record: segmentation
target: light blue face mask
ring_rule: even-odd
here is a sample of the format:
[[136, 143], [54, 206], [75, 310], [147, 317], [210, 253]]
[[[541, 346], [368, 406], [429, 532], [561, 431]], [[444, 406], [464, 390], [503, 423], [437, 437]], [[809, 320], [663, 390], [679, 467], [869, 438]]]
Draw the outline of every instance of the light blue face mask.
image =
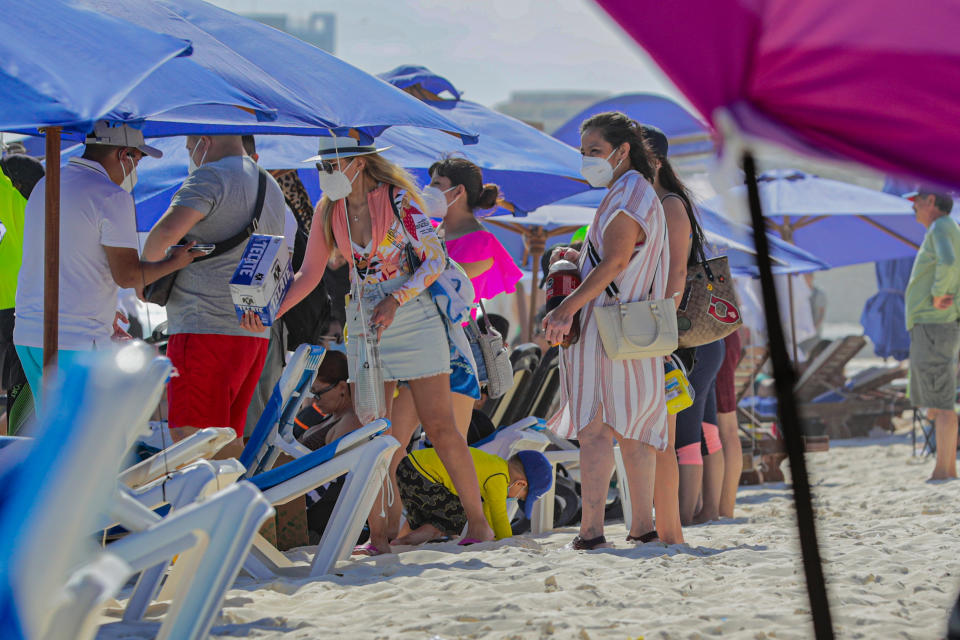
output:
[[519, 506], [519, 502], [518, 498], [507, 497], [506, 501], [507, 511], [508, 514], [512, 513], [516, 513], [522, 511]]

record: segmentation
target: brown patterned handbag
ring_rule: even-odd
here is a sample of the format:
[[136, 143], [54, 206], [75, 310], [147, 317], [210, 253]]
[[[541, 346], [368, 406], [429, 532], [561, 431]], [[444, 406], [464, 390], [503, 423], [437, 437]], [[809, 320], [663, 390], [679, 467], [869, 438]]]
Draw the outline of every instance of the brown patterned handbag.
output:
[[724, 338], [739, 328], [742, 324], [739, 302], [731, 274], [727, 257], [723, 256], [706, 260], [701, 248], [701, 261], [688, 267], [685, 288], [677, 313], [678, 343], [679, 347], [694, 347], [710, 343]]

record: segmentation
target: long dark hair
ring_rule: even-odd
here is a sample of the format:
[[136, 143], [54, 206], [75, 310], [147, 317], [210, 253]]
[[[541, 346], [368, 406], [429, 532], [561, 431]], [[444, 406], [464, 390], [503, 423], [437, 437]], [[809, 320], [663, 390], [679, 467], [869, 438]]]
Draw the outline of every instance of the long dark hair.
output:
[[581, 134], [590, 129], [598, 129], [604, 139], [615, 148], [626, 142], [630, 144], [630, 151], [629, 156], [631, 167], [641, 173], [652, 184], [654, 180], [654, 172], [649, 160], [650, 156], [650, 150], [641, 133], [641, 127], [637, 122], [620, 112], [605, 112], [593, 116], [584, 121], [580, 128]]
[[651, 155], [659, 164], [659, 169], [656, 177], [663, 189], [678, 196], [683, 202], [691, 226], [692, 238], [690, 257], [699, 260], [703, 257], [704, 235], [697, 216], [690, 191], [677, 175], [668, 158], [668, 141], [666, 135], [656, 127], [644, 125], [641, 128], [641, 134], [647, 144]]
[[463, 185], [466, 192], [466, 203], [471, 212], [478, 209], [485, 210], [495, 208], [501, 192], [496, 184], [483, 184], [482, 169], [466, 158], [449, 156], [431, 165], [428, 172], [431, 177], [435, 175], [447, 178], [453, 186]]

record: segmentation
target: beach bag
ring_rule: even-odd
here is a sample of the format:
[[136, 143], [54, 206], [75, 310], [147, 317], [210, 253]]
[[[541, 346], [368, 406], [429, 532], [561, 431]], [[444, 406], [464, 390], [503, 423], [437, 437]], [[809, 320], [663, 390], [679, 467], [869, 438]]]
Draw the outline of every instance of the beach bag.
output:
[[[487, 386], [487, 394], [489, 398], [494, 399], [501, 397], [513, 386], [514, 380], [513, 366], [510, 357], [510, 351], [504, 344], [503, 337], [494, 329], [488, 320], [484, 324], [483, 330], [472, 316], [469, 321], [471, 330], [467, 333], [477, 361], [478, 369], [482, 367], [481, 382], [485, 382]], [[481, 301], [480, 305], [486, 319], [486, 312]], [[487, 376], [483, 380], [483, 372]]]
[[[259, 168], [258, 188], [253, 217], [246, 228], [233, 236], [217, 243], [214, 251], [206, 255], [195, 257], [193, 261], [194, 263], [213, 258], [225, 254], [248, 240], [251, 235], [256, 231], [262, 211], [265, 197], [267, 172], [263, 169]], [[162, 306], [167, 304], [179, 271], [179, 270], [164, 276], [155, 281], [144, 288], [144, 299], [148, 302]]]
[[677, 313], [678, 345], [682, 347], [694, 347], [721, 340], [738, 329], [742, 324], [739, 301], [731, 274], [727, 256], [723, 256], [707, 260], [701, 247], [699, 251], [701, 262], [688, 267], [685, 288]]
[[[594, 307], [594, 314], [605, 352], [611, 360], [650, 358], [668, 355], [677, 349], [677, 324], [676, 307], [672, 298], [623, 303], [619, 299], [619, 290], [616, 284], [611, 282], [606, 289], [607, 295], [614, 301], [614, 305]], [[600, 255], [589, 240], [586, 247], [588, 257], [595, 268], [600, 262]], [[662, 260], [662, 252], [653, 278], [654, 282]], [[664, 245], [667, 241], [665, 228]], [[650, 294], [654, 287], [651, 282]]]

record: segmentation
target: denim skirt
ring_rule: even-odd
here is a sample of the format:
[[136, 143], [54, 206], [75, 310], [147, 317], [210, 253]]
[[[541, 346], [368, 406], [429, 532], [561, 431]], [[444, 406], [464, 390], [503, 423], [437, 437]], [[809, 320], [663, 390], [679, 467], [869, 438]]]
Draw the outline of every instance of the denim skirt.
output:
[[[427, 290], [398, 307], [392, 323], [383, 333], [379, 346], [385, 381], [412, 380], [450, 373], [450, 349], [444, 323], [430, 294]], [[347, 308], [347, 339], [346, 346], [351, 382], [357, 366], [358, 351], [356, 336], [363, 335], [358, 296], [353, 296]], [[401, 288], [406, 281], [406, 276], [379, 283], [364, 285], [361, 297], [365, 319], [369, 326], [375, 306], [388, 295]]]

